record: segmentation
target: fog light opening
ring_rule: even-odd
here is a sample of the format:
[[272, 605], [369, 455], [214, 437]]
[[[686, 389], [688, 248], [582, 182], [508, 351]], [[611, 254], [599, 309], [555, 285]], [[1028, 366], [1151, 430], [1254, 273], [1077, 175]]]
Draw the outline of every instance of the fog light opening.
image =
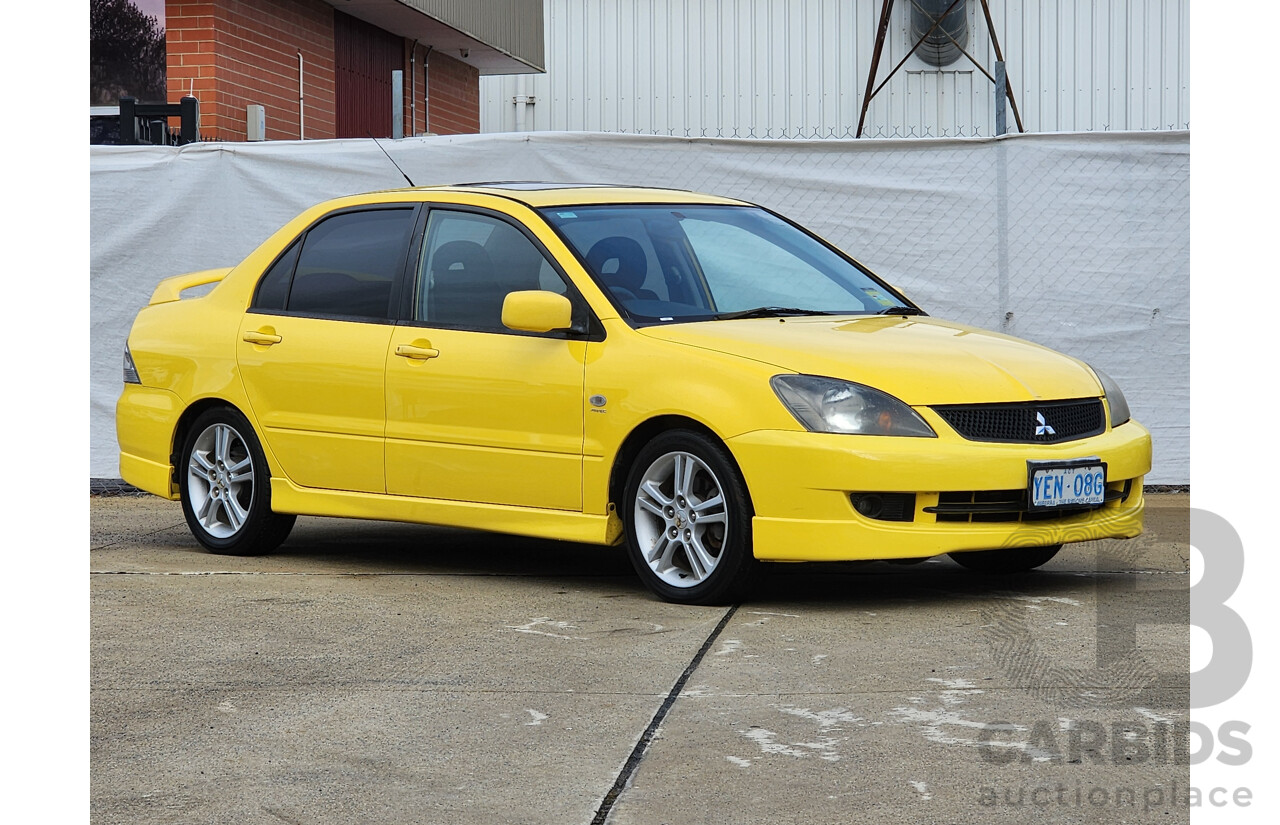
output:
[[915, 516], [915, 493], [881, 493], [877, 492], [867, 493], [854, 492], [849, 494], [850, 501], [856, 512], [863, 517], [880, 521], [907, 522], [913, 521]]
[[883, 500], [881, 496], [874, 494], [864, 494], [866, 495], [854, 496], [853, 503], [855, 508], [860, 514], [869, 518], [879, 518], [883, 511]]

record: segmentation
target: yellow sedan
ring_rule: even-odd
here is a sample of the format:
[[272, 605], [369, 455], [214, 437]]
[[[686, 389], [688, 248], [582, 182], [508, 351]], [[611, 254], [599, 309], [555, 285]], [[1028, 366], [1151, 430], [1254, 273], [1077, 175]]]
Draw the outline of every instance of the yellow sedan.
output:
[[[1021, 572], [1046, 563], [1064, 542], [1137, 536], [1142, 530], [1143, 480], [1152, 459], [1149, 433], [1132, 418], [1121, 390], [1100, 370], [1036, 344], [934, 318], [844, 253], [770, 210], [736, 200], [672, 190], [528, 183], [492, 183], [379, 192], [327, 201], [301, 214], [234, 267], [173, 277], [160, 284], [128, 335], [117, 423], [122, 477], [140, 489], [181, 502], [192, 533], [211, 552], [246, 555], [268, 553], [286, 539], [296, 515], [340, 516], [448, 525], [606, 545], [623, 543], [641, 579], [656, 595], [675, 602], [712, 603], [740, 598], [768, 561], [923, 559], [946, 553], [966, 567], [985, 572]], [[183, 292], [210, 284], [212, 291], [184, 299]]]

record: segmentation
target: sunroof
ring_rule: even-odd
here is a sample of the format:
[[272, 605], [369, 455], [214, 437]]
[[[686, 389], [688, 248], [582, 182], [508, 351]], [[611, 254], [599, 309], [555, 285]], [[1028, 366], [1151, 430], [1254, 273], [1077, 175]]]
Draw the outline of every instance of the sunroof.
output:
[[618, 187], [618, 184], [583, 183], [563, 183], [524, 181], [498, 181], [496, 182], [480, 182], [457, 184], [459, 186], [528, 191], [533, 190], [543, 190], [589, 188]]

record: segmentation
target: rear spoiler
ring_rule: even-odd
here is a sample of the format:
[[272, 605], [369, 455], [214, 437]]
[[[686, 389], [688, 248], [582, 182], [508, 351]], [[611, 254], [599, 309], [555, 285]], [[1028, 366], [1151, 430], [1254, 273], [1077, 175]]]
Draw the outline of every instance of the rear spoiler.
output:
[[230, 272], [232, 268], [222, 268], [205, 270], [172, 277], [164, 280], [157, 286], [147, 305], [153, 305], [181, 300], [181, 292], [196, 287], [219, 282]]

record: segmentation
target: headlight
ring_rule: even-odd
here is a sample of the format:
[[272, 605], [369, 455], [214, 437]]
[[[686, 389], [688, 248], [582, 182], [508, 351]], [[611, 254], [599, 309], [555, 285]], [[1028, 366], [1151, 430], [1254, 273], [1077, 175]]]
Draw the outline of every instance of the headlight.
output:
[[1115, 427], [1130, 420], [1131, 414], [1126, 400], [1117, 383], [1101, 370], [1095, 367], [1091, 367], [1102, 385], [1111, 413], [1111, 426]]
[[123, 378], [125, 383], [141, 384], [140, 379], [127, 344], [126, 344], [123, 361]]
[[917, 413], [900, 400], [870, 387], [842, 380], [808, 375], [779, 375], [771, 378], [771, 385], [782, 402], [803, 426], [814, 432], [925, 437], [936, 437], [935, 433]]

